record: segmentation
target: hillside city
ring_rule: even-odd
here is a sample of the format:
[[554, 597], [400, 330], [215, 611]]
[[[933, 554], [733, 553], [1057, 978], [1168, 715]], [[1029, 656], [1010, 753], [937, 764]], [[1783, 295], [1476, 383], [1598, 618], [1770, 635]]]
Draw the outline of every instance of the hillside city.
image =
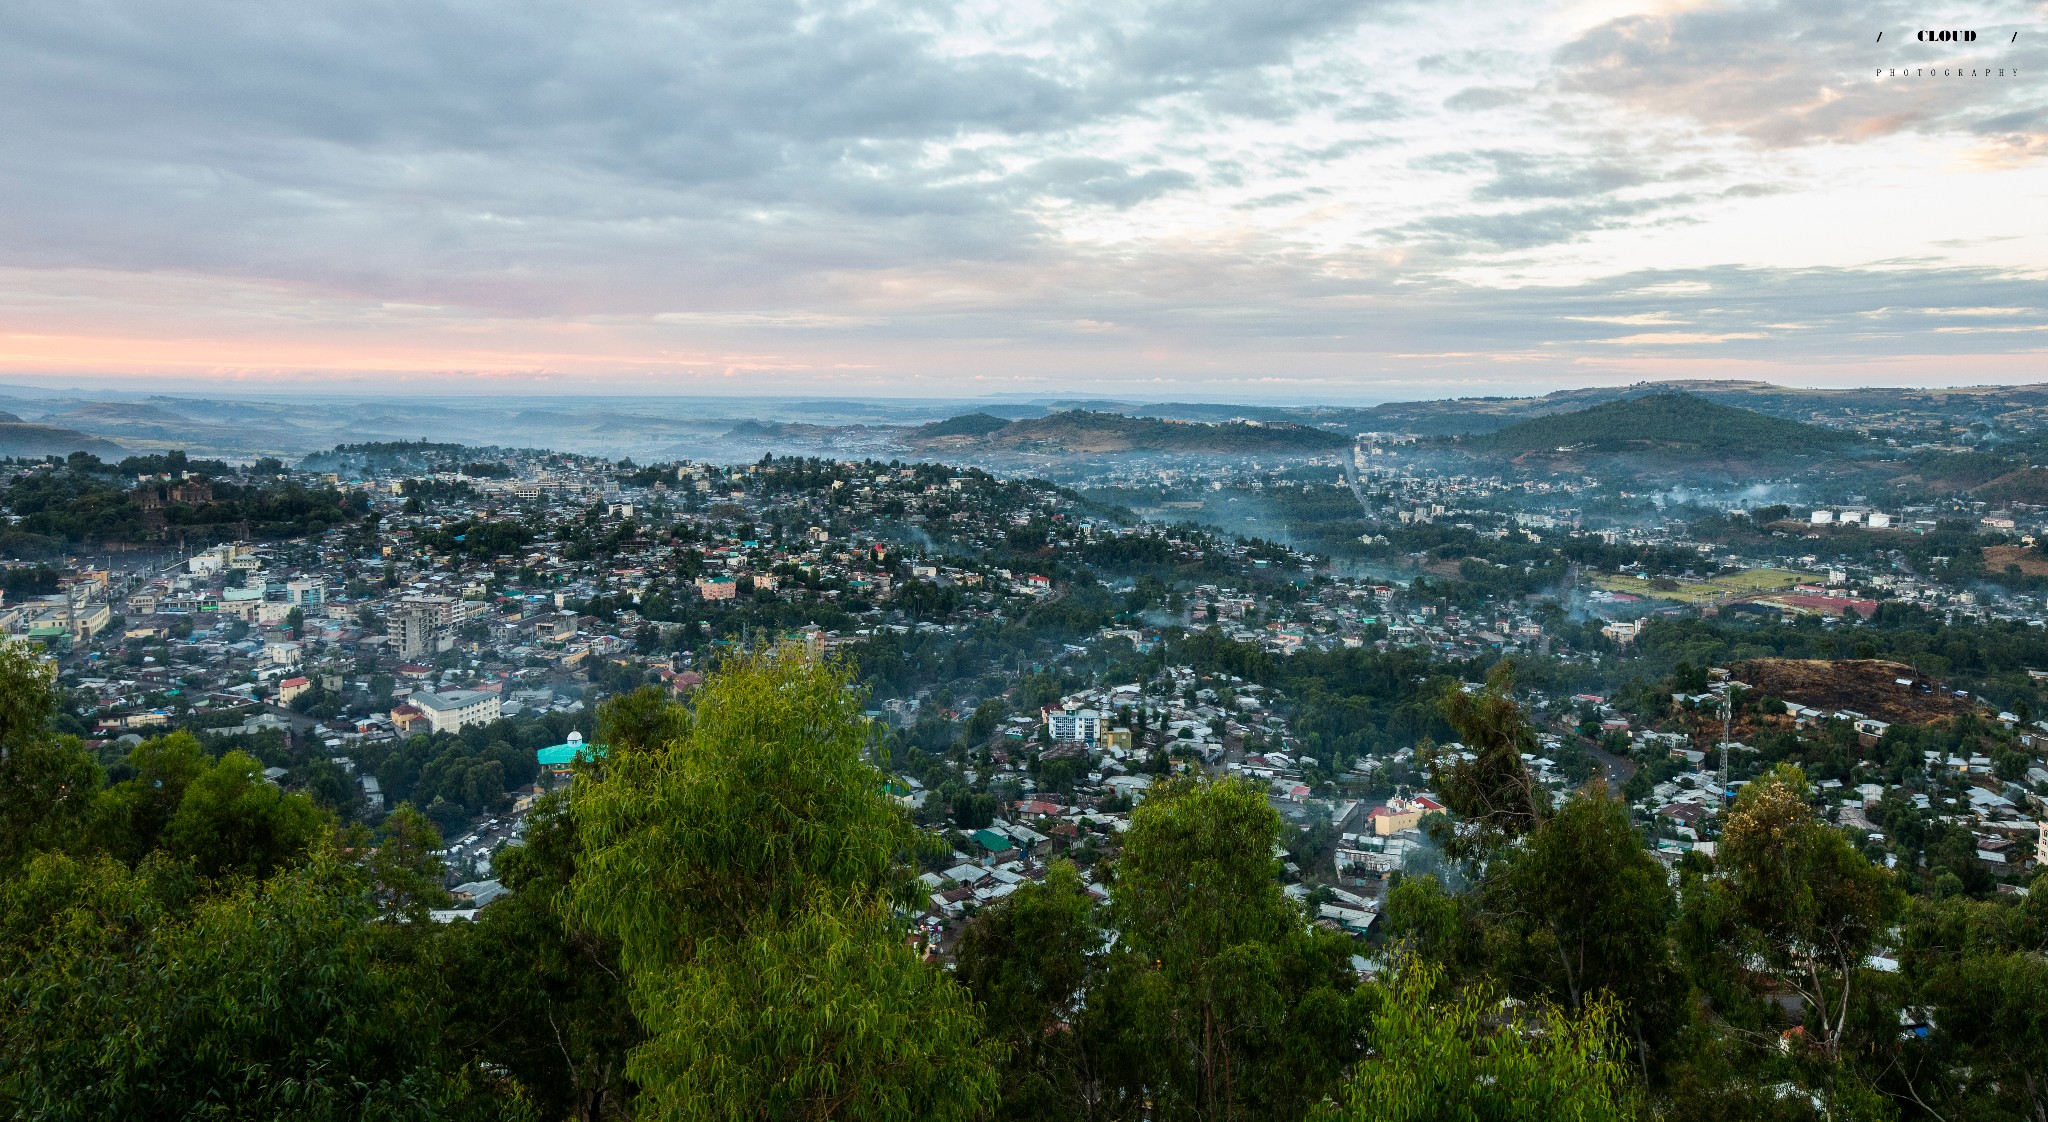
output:
[[[163, 544], [65, 561], [12, 561], [0, 625], [58, 658], [70, 726], [112, 770], [142, 741], [180, 728], [262, 760], [268, 780], [366, 824], [411, 803], [440, 829], [452, 921], [499, 897], [494, 854], [522, 839], [528, 810], [592, 756], [596, 702], [646, 686], [684, 700], [726, 653], [785, 641], [856, 666], [893, 796], [952, 844], [924, 864], [926, 938], [943, 955], [971, 916], [1070, 857], [1083, 873], [1110, 855], [1151, 782], [1182, 768], [1257, 780], [1289, 828], [1286, 890], [1371, 958], [1383, 897], [1397, 872], [1453, 874], [1422, 820], [1441, 811], [1425, 756], [1468, 751], [1418, 705], [1441, 680], [1474, 684], [1502, 660], [1521, 667], [1519, 697], [1542, 731], [1525, 763], [1556, 799], [1596, 780], [1623, 795], [1658, 860], [1714, 851], [1727, 799], [1780, 760], [1805, 764], [1826, 815], [1883, 865], [1941, 866], [1977, 891], [2019, 891], [2048, 854], [2037, 683], [2048, 677], [2048, 612], [2039, 585], [1988, 583], [1960, 552], [2033, 561], [2043, 508], [1944, 498], [1903, 505], [1672, 504], [1587, 473], [1449, 473], [1413, 435], [1361, 433], [1346, 453], [1243, 460], [1220, 470], [1119, 462], [1062, 485], [934, 464], [766, 456], [750, 464], [612, 462], [558, 453], [409, 445], [345, 447], [295, 470], [279, 464], [133, 473], [118, 482]], [[164, 516], [207, 508], [216, 484], [326, 492], [342, 519], [315, 532], [256, 540]], [[86, 462], [19, 461], [4, 470], [16, 528], [47, 533], [54, 508], [26, 509]], [[2024, 661], [1961, 663], [1934, 643], [1907, 650], [1886, 633], [1912, 629], [1995, 636]], [[1365, 526], [1333, 557], [1289, 530], [1329, 508]], [[1391, 656], [1412, 680], [1347, 691], [1364, 661]]]
[[1214, 0], [1025, 3], [0, 3], [0, 1122], [2048, 1122], [2048, 418], [2043, 5], [1878, 6], [1625, 2], [1502, 6]]
[[1820, 402], [1745, 386], [1261, 413], [1058, 402], [896, 426], [735, 423], [745, 455], [630, 456], [446, 441], [364, 440], [291, 456], [93, 445], [0, 461], [0, 914], [2, 1102], [28, 1117], [120, 1116], [225, 1096], [268, 1116], [625, 1119], [721, 1107], [730, 1117], [1425, 1119], [1442, 1103], [1497, 1118], [1997, 1118], [2048, 1109], [2038, 1017], [2048, 922], [2048, 483], [2028, 394]]

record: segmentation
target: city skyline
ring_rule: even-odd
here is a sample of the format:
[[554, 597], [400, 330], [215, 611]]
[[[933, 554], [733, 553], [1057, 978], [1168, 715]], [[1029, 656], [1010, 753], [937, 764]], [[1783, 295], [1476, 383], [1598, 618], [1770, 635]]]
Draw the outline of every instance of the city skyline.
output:
[[[558, 5], [497, 13], [451, 5], [333, 5], [266, 13], [238, 6], [16, 5], [0, 20], [0, 381], [214, 391], [630, 393], [952, 397], [1097, 394], [1159, 399], [1392, 401], [1678, 378], [1750, 378], [1804, 386], [2042, 382], [2048, 111], [2041, 111], [2039, 5], [1422, 5], [1213, 2], [1121, 6]], [[1974, 44], [1918, 43], [1927, 26], [1978, 30]], [[1930, 66], [1969, 69], [1968, 77], [1877, 73]]]

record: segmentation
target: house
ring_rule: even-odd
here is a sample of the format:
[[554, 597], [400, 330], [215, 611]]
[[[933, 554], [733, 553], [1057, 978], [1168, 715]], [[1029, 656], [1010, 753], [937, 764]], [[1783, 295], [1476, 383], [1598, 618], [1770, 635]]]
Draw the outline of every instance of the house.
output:
[[1001, 858], [1014, 855], [1017, 849], [1016, 842], [1004, 834], [991, 829], [984, 828], [973, 833], [970, 837], [992, 858]]
[[480, 908], [505, 895], [509, 892], [498, 880], [493, 879], [481, 881], [468, 882], [451, 889], [451, 894], [458, 902], [467, 904], [472, 908]]
[[390, 710], [390, 717], [395, 730], [401, 737], [408, 737], [417, 733], [428, 731], [429, 723], [425, 713], [410, 704], [402, 704]]
[[311, 682], [307, 677], [300, 676], [284, 680], [279, 684], [278, 703], [282, 705], [289, 705], [294, 699], [308, 691], [311, 687]]

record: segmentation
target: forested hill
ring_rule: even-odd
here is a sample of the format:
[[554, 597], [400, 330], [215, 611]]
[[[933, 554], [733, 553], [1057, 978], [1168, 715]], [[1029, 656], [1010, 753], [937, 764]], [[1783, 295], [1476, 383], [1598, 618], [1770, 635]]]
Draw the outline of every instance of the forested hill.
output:
[[[245, 471], [216, 460], [191, 460], [180, 450], [166, 455], [137, 456], [109, 465], [88, 454], [75, 454], [64, 462], [18, 470], [0, 488], [0, 508], [16, 520], [0, 537], [0, 557], [29, 558], [49, 556], [80, 545], [171, 540], [173, 536], [223, 534], [269, 538], [298, 536], [353, 522], [368, 511], [368, 497], [327, 485], [309, 485], [275, 473], [281, 466], [273, 460]], [[137, 486], [140, 476], [162, 476], [160, 482]]]
[[1235, 421], [1220, 423], [1184, 422], [1071, 409], [1044, 417], [999, 424], [1000, 419], [986, 415], [969, 415], [935, 423], [912, 433], [912, 442], [929, 447], [964, 447], [1027, 451], [1088, 453], [1148, 452], [1230, 453], [1235, 452], [1313, 452], [1343, 447], [1349, 442], [1346, 435], [1294, 424]]
[[1615, 453], [1637, 451], [1724, 457], [1774, 456], [1840, 450], [1856, 442], [1849, 434], [1716, 403], [1692, 394], [1662, 393], [1601, 404], [1584, 410], [1529, 419], [1468, 442], [1471, 447], [1511, 454], [1557, 450]]
[[920, 426], [911, 434], [915, 438], [967, 437], [981, 437], [1000, 430], [1011, 424], [1009, 420], [983, 412], [978, 412], [958, 416]]
[[12, 414], [0, 413], [0, 456], [23, 457], [36, 457], [86, 452], [96, 456], [122, 455], [125, 451], [114, 442], [66, 428], [25, 422]]

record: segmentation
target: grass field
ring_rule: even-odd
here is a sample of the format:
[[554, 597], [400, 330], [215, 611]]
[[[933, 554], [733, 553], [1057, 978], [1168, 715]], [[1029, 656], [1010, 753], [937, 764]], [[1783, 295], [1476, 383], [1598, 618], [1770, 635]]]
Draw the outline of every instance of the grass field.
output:
[[1810, 575], [1772, 568], [1756, 568], [1701, 581], [1671, 580], [1651, 581], [1632, 576], [1600, 573], [1592, 576], [1592, 583], [1603, 590], [1697, 605], [1786, 590], [1803, 581], [1813, 579]]

